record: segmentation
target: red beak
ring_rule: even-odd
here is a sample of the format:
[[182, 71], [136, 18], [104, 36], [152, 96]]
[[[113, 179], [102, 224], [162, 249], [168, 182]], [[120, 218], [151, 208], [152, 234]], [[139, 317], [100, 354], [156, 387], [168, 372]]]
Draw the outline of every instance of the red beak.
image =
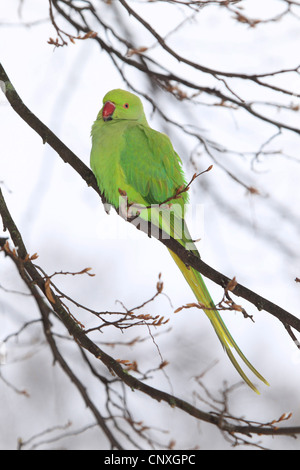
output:
[[108, 101], [104, 104], [102, 112], [102, 116], [105, 122], [112, 119], [112, 115], [115, 109], [115, 104], [109, 101]]

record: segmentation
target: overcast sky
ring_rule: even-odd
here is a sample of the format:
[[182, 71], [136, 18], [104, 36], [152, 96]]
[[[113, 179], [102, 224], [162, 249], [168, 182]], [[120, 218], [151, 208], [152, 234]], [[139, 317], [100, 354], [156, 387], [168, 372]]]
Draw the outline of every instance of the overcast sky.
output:
[[[115, 213], [105, 214], [99, 198], [70, 167], [66, 165], [12, 109], [0, 94], [0, 183], [9, 208], [23, 236], [29, 253], [39, 252], [39, 263], [48, 274], [57, 271], [77, 271], [91, 266], [96, 276], [62, 279], [60, 286], [80, 302], [98, 310], [116, 310], [116, 300], [121, 300], [129, 309], [154, 295], [158, 274], [162, 273], [166, 296], [159, 299], [152, 310], [170, 317], [171, 332], [160, 337], [159, 348], [164, 359], [174, 358], [169, 372], [176, 394], [192, 400], [187, 385], [217, 358], [218, 363], [207, 376], [207, 386], [219, 391], [224, 379], [234, 384], [239, 378], [222, 350], [207, 319], [196, 310], [173, 315], [174, 309], [194, 300], [189, 289], [165, 248], [120, 220]], [[300, 276], [299, 223], [299, 137], [292, 133], [283, 133], [268, 149], [280, 149], [283, 153], [253, 161], [253, 152], [276, 133], [276, 128], [257, 122], [246, 113], [240, 113], [237, 118], [233, 111], [201, 105], [192, 107], [161, 91], [155, 95], [167, 116], [182, 123], [202, 129], [205, 136], [239, 152], [249, 152], [249, 156], [215, 155], [221, 165], [215, 164], [193, 138], [167, 124], [144, 99], [149, 125], [168, 133], [181, 157], [188, 181], [195, 171], [190, 156], [200, 172], [213, 163], [215, 168], [191, 189], [188, 217], [195, 238], [200, 238], [199, 249], [205, 262], [295, 314], [299, 316], [299, 286], [293, 280]], [[46, 125], [89, 166], [90, 128], [101, 106], [103, 95], [111, 88], [127, 88], [110, 59], [93, 40], [78, 41], [57, 49], [46, 42], [57, 35], [48, 19], [48, 2], [37, 0], [0, 0], [0, 55], [2, 64], [23, 101]], [[296, 67], [299, 63], [300, 37], [299, 18], [289, 15], [281, 21], [250, 28], [244, 24], [233, 21], [229, 12], [217, 7], [208, 7], [168, 37], [168, 43], [181, 54], [208, 67], [251, 74]], [[255, 324], [234, 313], [225, 318], [240, 348], [272, 385], [268, 390], [263, 386], [261, 398], [252, 397], [252, 391], [242, 388], [235, 394], [233, 412], [264, 421], [293, 410], [295, 423], [299, 423], [300, 356], [278, 320], [242, 301], [249, 314], [254, 315]], [[0, 434], [0, 448], [14, 448], [19, 435], [28, 437], [48, 426], [49, 420], [59, 425], [72, 414], [72, 408], [56, 398], [28, 430], [28, 417], [36, 414], [43, 397], [43, 386], [32, 387], [32, 402], [13, 393], [4, 383], [0, 383], [4, 406], [0, 406], [0, 422], [10, 422], [7, 435]], [[52, 398], [64, 379], [55, 371], [41, 379], [33, 371], [46, 361], [51, 371], [50, 361], [37, 336], [35, 341], [29, 336], [24, 343], [9, 345], [4, 372], [20, 386], [30, 389], [32, 383], [46, 381]], [[29, 300], [11, 295], [0, 289], [1, 340], [25, 321], [38, 316]], [[181, 5], [175, 8], [163, 3], [130, 2], [164, 37], [185, 18], [186, 11]], [[199, 75], [174, 60], [168, 60], [152, 38], [124, 13], [124, 20], [140, 46], [151, 47], [152, 56], [180, 75], [202, 81], [203, 86], [216, 86], [211, 77]], [[270, 18], [283, 10], [282, 2], [247, 0], [242, 3], [250, 17]], [[0, 265], [0, 287], [25, 291], [10, 261], [2, 257]], [[241, 95], [254, 100], [272, 100], [272, 96], [238, 82], [236, 88]], [[174, 423], [175, 433], [188, 447], [196, 443], [185, 435], [189, 425], [187, 418], [179, 423], [166, 412], [167, 419]], [[299, 93], [299, 75], [291, 74], [271, 82]], [[144, 364], [161, 361], [157, 350], [151, 340], [141, 353]], [[140, 92], [151, 93], [149, 85], [138, 72], [124, 69]], [[300, 128], [299, 112], [291, 114], [272, 110], [265, 112]], [[259, 191], [261, 196], [251, 195], [224, 172], [222, 166]], [[114, 25], [114, 14], [104, 2], [95, 2], [107, 21]], [[33, 356], [21, 375], [23, 349], [27, 345]], [[199, 441], [204, 448], [214, 448], [210, 432], [207, 437], [200, 433]], [[170, 392], [168, 380], [161, 374], [153, 383]], [[207, 282], [216, 302], [223, 296], [221, 288]], [[279, 97], [282, 103], [300, 105], [298, 97]], [[83, 440], [73, 446], [96, 447], [97, 438], [93, 435], [92, 444]], [[282, 439], [281, 447], [297, 448], [297, 442]], [[141, 332], [128, 332], [128, 337], [147, 334], [147, 328]], [[110, 331], [109, 340], [119, 338], [120, 332]], [[227, 446], [216, 431], [218, 446]], [[81, 313], [87, 325], [94, 321]], [[130, 350], [127, 354], [133, 360], [137, 352]], [[144, 405], [141, 400], [136, 407], [142, 411]]]

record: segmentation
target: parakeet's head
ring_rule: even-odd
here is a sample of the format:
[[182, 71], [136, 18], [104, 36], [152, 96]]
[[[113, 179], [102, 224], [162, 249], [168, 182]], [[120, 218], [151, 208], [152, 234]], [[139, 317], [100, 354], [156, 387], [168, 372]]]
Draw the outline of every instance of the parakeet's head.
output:
[[143, 122], [145, 118], [143, 107], [141, 100], [135, 95], [127, 91], [119, 89], [109, 91], [104, 97], [103, 100], [103, 106], [99, 113], [99, 117], [105, 121], [130, 120]]

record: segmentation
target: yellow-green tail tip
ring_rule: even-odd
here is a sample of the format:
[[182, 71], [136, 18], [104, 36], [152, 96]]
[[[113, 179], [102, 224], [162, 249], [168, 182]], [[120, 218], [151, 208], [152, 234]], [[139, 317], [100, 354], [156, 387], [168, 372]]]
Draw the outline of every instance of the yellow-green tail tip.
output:
[[213, 327], [221, 343], [234, 367], [242, 378], [252, 390], [259, 394], [260, 393], [255, 385], [251, 381], [242, 369], [233, 353], [233, 349], [244, 363], [258, 379], [262, 381], [265, 385], [269, 386], [269, 384], [263, 376], [259, 373], [242, 352], [234, 340], [226, 326], [221, 316], [215, 306], [200, 273], [191, 268], [189, 270], [176, 254], [170, 251], [171, 255], [178, 266], [195, 295], [197, 299], [201, 304], [207, 306], [203, 310], [210, 320]]

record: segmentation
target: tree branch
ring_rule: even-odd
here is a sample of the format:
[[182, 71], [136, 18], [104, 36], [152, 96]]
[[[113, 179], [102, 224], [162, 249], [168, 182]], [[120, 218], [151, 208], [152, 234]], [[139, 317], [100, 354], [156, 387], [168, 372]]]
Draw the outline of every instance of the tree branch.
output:
[[[45, 334], [55, 358], [79, 390], [84, 400], [96, 417], [99, 424], [115, 448], [121, 448], [119, 444], [106, 426], [104, 421], [90, 401], [81, 383], [76, 377], [58, 351], [52, 336], [49, 336], [50, 329], [49, 314], [54, 312], [81, 347], [87, 350], [107, 367], [109, 371], [115, 374], [130, 388], [141, 392], [160, 402], [164, 402], [183, 411], [197, 419], [214, 425], [224, 432], [231, 434], [237, 433], [249, 436], [253, 434], [260, 435], [293, 435], [300, 434], [300, 426], [288, 427], [281, 427], [275, 426], [271, 423], [266, 425], [262, 424], [255, 425], [249, 424], [244, 425], [233, 423], [229, 419], [240, 421], [236, 418], [226, 418], [218, 413], [207, 413], [176, 396], [150, 386], [134, 377], [122, 368], [121, 364], [97, 346], [87, 335], [74, 319], [69, 314], [54, 291], [51, 291], [51, 303], [45, 289], [45, 281], [31, 260], [28, 254], [20, 232], [12, 218], [0, 188], [0, 212], [5, 229], [9, 231], [12, 240], [15, 246], [14, 250], [10, 249], [7, 243], [1, 249], [15, 264], [22, 278], [34, 296], [42, 316]], [[43, 298], [39, 295], [35, 286], [39, 288], [45, 297]]]
[[[49, 129], [27, 108], [14, 88], [5, 71], [0, 63], [0, 83], [3, 82], [2, 88], [9, 102], [20, 117], [42, 137], [43, 141], [52, 147], [64, 161], [68, 163], [86, 182], [90, 186], [98, 193], [104, 203], [105, 200], [99, 189], [94, 176], [90, 169]], [[187, 265], [191, 266], [203, 275], [222, 287], [225, 288], [230, 280], [228, 277], [214, 269], [185, 249], [178, 241], [171, 238], [166, 234], [159, 230], [158, 236], [158, 240], [178, 255], [181, 260]], [[277, 318], [285, 327], [289, 326], [294, 328], [300, 333], [300, 320], [295, 316], [282, 308], [242, 285], [237, 283], [233, 293], [255, 305], [258, 310], [264, 310]], [[147, 234], [155, 235], [157, 230], [151, 230], [151, 223], [147, 228], [144, 221], [139, 225], [135, 223], [135, 226]]]
[[[228, 95], [216, 88], [204, 86], [170, 72], [166, 73], [158, 72], [157, 67], [163, 70], [163, 67], [152, 59], [149, 59], [145, 53], [138, 54], [143, 60], [137, 61], [110, 45], [98, 35], [93, 37], [102, 49], [108, 53], [110, 57], [113, 55], [123, 62], [142, 72], [158, 83], [169, 91], [177, 87], [172, 87], [171, 83], [174, 82], [183, 85], [192, 90], [196, 90], [211, 96], [215, 96], [220, 99], [221, 103], [230, 103], [237, 106], [238, 109], [243, 109], [255, 117], [280, 129], [285, 129], [300, 135], [300, 128], [291, 125], [271, 118], [270, 117], [255, 110], [251, 104], [240, 98], [227, 86], [233, 96]], [[261, 78], [271, 77], [275, 75], [293, 72], [299, 75], [300, 65], [294, 68], [262, 74], [254, 74], [250, 75], [239, 73], [224, 72], [208, 68], [194, 62], [188, 60], [178, 54], [168, 46], [162, 37], [139, 15], [127, 4], [125, 0], [119, 1], [129, 14], [134, 16], [147, 31], [156, 38], [161, 47], [180, 62], [182, 62], [196, 70], [212, 75], [216, 79], [224, 83], [224, 79], [219, 77], [248, 80], [261, 87], [270, 89], [277, 92], [295, 97], [300, 97], [300, 94], [292, 92], [283, 88], [262, 81]], [[58, 4], [61, 3], [66, 4], [72, 9], [78, 11], [77, 7], [71, 2], [64, 0], [49, 0], [53, 5], [61, 16], [73, 26], [78, 31], [88, 34], [91, 30], [82, 11], [80, 14], [82, 25], [77, 21]], [[87, 9], [97, 18], [93, 6]], [[156, 64], [155, 69], [148, 67], [147, 62]], [[69, 36], [69, 34], [61, 31], [59, 32]], [[57, 24], [53, 25], [57, 30]]]

